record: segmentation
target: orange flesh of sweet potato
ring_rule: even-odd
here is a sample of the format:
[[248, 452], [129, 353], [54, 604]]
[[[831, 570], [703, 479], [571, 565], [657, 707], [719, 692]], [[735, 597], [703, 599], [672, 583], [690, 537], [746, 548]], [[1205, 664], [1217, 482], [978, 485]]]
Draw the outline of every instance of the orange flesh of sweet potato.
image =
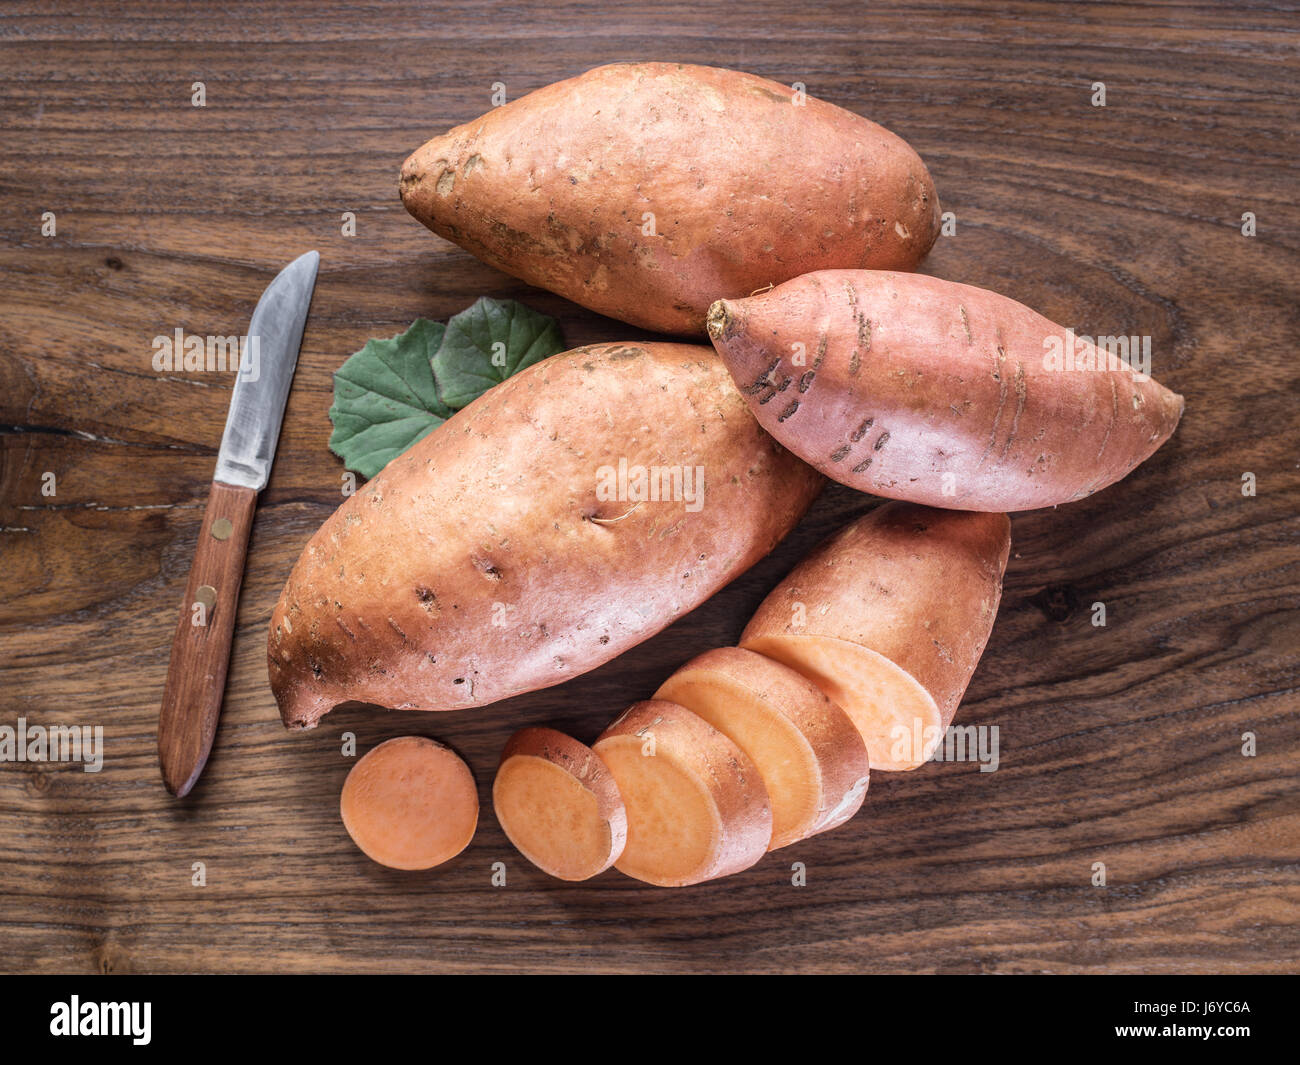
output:
[[468, 766], [450, 749], [425, 737], [407, 736], [386, 741], [365, 754], [350, 771], [342, 789], [340, 809], [344, 825], [357, 846], [371, 859], [388, 867], [405, 870], [429, 869], [453, 858], [469, 844], [477, 827], [478, 805], [476, 786]]
[[587, 880], [609, 868], [622, 853], [627, 837], [627, 816], [616, 783], [600, 758], [583, 744], [550, 728], [527, 728], [515, 734], [504, 749], [493, 789], [493, 804], [498, 819], [511, 842], [533, 864], [554, 877], [569, 881]]
[[698, 715], [740, 747], [756, 766], [772, 802], [773, 830], [769, 849], [777, 849], [844, 822], [861, 807], [870, 777], [867, 749], [853, 721], [809, 680], [786, 666], [755, 653], [737, 648], [722, 648], [701, 654], [672, 675], [655, 694], [655, 698], [678, 703]]
[[666, 701], [651, 700], [634, 704], [602, 734], [593, 748], [613, 773], [627, 809], [628, 835], [626, 847], [615, 865], [622, 873], [657, 886], [684, 886], [739, 872], [761, 859], [771, 841], [772, 817], [768, 795], [756, 767], [737, 745], [689, 710]]
[[[1183, 398], [1081, 338], [1068, 339], [1065, 329], [1027, 307], [997, 293], [928, 276], [888, 271], [830, 270], [807, 274], [751, 298], [717, 301], [709, 311], [711, 338], [761, 424], [795, 454], [838, 482], [875, 495], [953, 509], [1005, 512], [1052, 506], [1084, 497], [1125, 477], [1171, 437], [1183, 411]], [[1052, 362], [1052, 351], [1075, 345], [1069, 369]], [[1120, 352], [1130, 350], [1130, 338], [1106, 338]]]
[[773, 658], [804, 674], [844, 709], [863, 735], [875, 770], [915, 769], [927, 759], [951, 721], [988, 640], [997, 610], [1010, 544], [1009, 520], [1002, 514], [940, 510], [907, 503], [888, 503], [849, 525], [815, 548], [763, 602], [742, 634], [740, 646]]
[[[883, 771], [914, 769], [928, 759], [942, 736], [943, 720], [935, 701], [915, 679], [879, 653], [837, 638], [808, 635], [777, 635], [750, 638], [743, 643], [746, 648], [775, 660], [808, 678], [850, 717], [870, 753], [870, 767]], [[917, 735], [930, 738], [917, 749], [910, 739]], [[905, 729], [905, 737], [895, 731]]]

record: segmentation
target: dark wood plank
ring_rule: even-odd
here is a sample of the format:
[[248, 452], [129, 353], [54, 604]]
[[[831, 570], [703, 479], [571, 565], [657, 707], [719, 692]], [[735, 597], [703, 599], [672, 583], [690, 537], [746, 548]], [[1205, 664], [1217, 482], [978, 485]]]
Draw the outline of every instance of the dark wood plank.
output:
[[[709, 971], [1294, 972], [1300, 948], [1300, 745], [1296, 650], [1300, 645], [1300, 494], [1296, 276], [1300, 275], [1297, 21], [1288, 5], [841, 3], [597, 7], [587, 4], [256, 5], [8, 3], [0, 16], [0, 723], [102, 724], [106, 759], [98, 775], [54, 763], [0, 763], [0, 967], [17, 971]], [[490, 815], [490, 777], [505, 738], [520, 725], [550, 723], [585, 740], [697, 650], [734, 641], [756, 603], [815, 541], [873, 503], [836, 487], [777, 552], [702, 608], [620, 660], [563, 686], [473, 712], [433, 716], [340, 709], [312, 734], [285, 734], [266, 685], [265, 629], [278, 589], [308, 536], [341, 499], [340, 464], [327, 450], [332, 371], [369, 337], [397, 333], [417, 315], [444, 319], [482, 294], [513, 296], [560, 317], [573, 344], [638, 334], [489, 270], [408, 219], [395, 194], [399, 162], [425, 138], [485, 110], [495, 81], [513, 96], [610, 59], [671, 58], [751, 69], [872, 117], [909, 139], [925, 158], [958, 225], [926, 261], [927, 272], [1000, 290], [1083, 332], [1151, 334], [1158, 378], [1188, 398], [1177, 436], [1126, 482], [1066, 509], [1017, 515], [1003, 608], [961, 719], [1001, 729], [999, 771], [954, 762], [875, 780], [863, 815], [719, 885], [659, 892], [610, 872], [582, 886], [550, 881], [517, 856]], [[309, 246], [322, 251], [321, 273], [274, 473], [256, 513], [221, 725], [209, 767], [187, 802], [169, 800], [159, 783], [154, 734], [176, 605], [182, 598], [229, 397], [230, 380], [154, 373], [150, 339], [179, 327], [200, 334], [241, 332], [264, 284]], [[337, 814], [345, 731], [365, 747], [407, 731], [435, 736], [462, 752], [478, 777], [484, 814], [476, 841], [446, 868], [405, 875], [371, 865], [348, 841]], [[41, 212], [56, 212], [58, 236], [41, 237]], [[207, 107], [189, 106], [193, 81], [206, 82]], [[1094, 80], [1107, 83], [1108, 106], [1090, 106]], [[807, 887], [791, 886], [791, 862], [807, 864]], [[507, 863], [507, 887], [490, 886], [493, 862]], [[1257, 214], [1258, 236], [1240, 234], [1242, 212]], [[357, 236], [340, 234], [342, 212], [356, 212]], [[1092, 603], [1106, 603], [1108, 625], [1091, 625]], [[1092, 886], [1093, 863], [1106, 863], [1108, 886]]]

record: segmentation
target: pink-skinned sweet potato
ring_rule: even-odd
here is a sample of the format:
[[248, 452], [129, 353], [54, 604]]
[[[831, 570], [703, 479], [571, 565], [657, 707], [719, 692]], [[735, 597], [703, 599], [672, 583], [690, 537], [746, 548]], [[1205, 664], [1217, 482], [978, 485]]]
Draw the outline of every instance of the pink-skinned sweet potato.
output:
[[272, 616], [268, 644], [269, 679], [287, 728], [311, 728], [339, 702], [358, 701], [399, 709], [446, 710], [479, 706], [566, 680], [602, 664], [668, 626], [762, 558], [792, 529], [820, 490], [822, 478], [761, 430], [716, 355], [706, 347], [664, 343], [620, 343], [589, 346], [553, 356], [498, 384], [392, 462], [338, 509], [312, 537], [287, 582]]
[[875, 495], [955, 509], [1002, 512], [1048, 507], [1080, 499], [1123, 478], [1171, 437], [1183, 410], [1183, 397], [1132, 371], [1125, 362], [1013, 300], [993, 292], [922, 275], [880, 271], [823, 271], [802, 276], [761, 295], [714, 303], [708, 320], [711, 338], [763, 426], [792, 451], [838, 482]]
[[701, 335], [712, 300], [738, 297], [813, 270], [836, 268], [913, 270], [930, 248], [938, 233], [940, 210], [933, 183], [923, 161], [903, 139], [861, 116], [746, 72], [655, 61], [607, 65], [529, 93], [427, 142], [405, 161], [399, 187], [405, 207], [419, 222], [499, 269], [605, 315], [660, 332]]

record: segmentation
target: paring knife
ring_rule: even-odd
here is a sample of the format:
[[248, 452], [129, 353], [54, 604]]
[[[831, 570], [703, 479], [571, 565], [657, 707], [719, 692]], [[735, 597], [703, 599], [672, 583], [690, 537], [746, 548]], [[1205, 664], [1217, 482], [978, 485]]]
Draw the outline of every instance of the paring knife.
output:
[[313, 250], [292, 261], [265, 289], [252, 315], [247, 342], [252, 355], [237, 377], [184, 601], [172, 645], [170, 663], [161, 706], [158, 735], [159, 758], [165, 787], [176, 797], [186, 796], [200, 775], [210, 754], [222, 704], [239, 594], [257, 495], [268, 481], [318, 269], [319, 254]]

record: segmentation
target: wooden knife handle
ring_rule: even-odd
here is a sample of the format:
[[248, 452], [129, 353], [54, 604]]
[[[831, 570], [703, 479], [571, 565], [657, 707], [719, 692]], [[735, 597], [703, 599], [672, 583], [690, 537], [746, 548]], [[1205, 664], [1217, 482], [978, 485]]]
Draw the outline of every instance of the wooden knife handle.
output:
[[174, 639], [161, 707], [158, 734], [159, 759], [165, 786], [177, 798], [188, 794], [208, 760], [221, 709], [247, 547], [257, 498], [257, 491], [213, 481]]

